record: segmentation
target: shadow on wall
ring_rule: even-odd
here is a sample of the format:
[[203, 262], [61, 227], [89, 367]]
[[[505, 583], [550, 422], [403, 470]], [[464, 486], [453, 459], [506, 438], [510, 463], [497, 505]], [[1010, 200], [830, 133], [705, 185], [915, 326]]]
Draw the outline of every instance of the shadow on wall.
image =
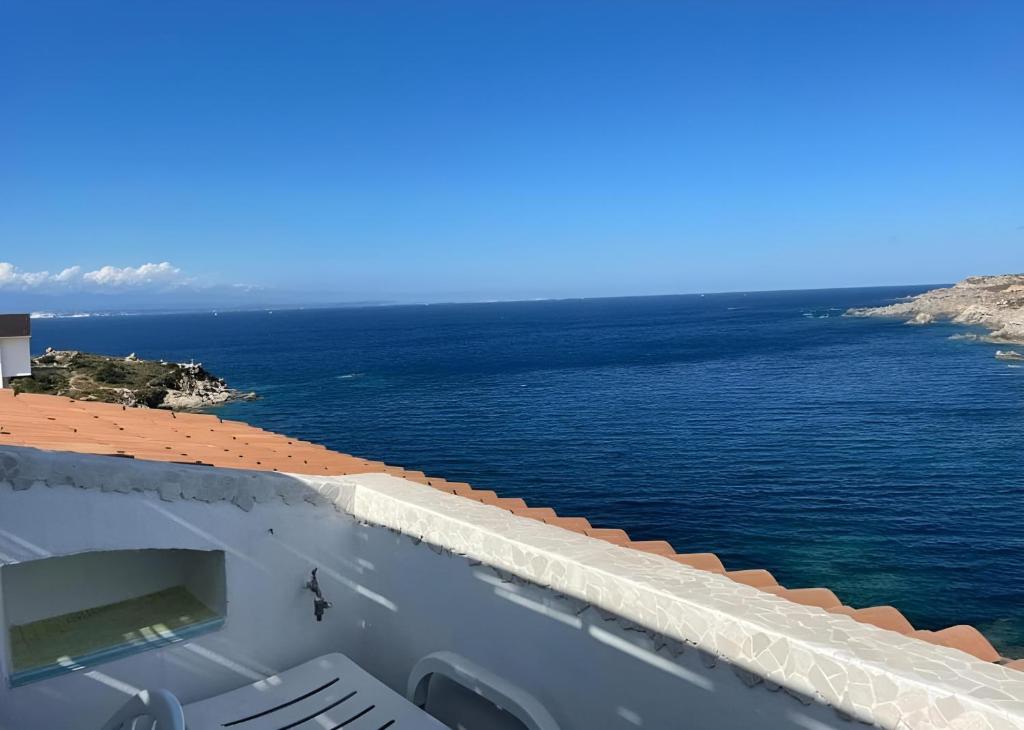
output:
[[[261, 680], [320, 655], [340, 650], [404, 696], [414, 666], [436, 652], [451, 652], [545, 707], [560, 728], [717, 728], [787, 727], [811, 730], [849, 726], [836, 712], [703, 652], [571, 597], [565, 596], [405, 534], [363, 523], [334, 508], [337, 484], [318, 491], [309, 482], [282, 474], [256, 473], [65, 454], [0, 449], [0, 561], [11, 563], [125, 543], [133, 548], [158, 546], [223, 551], [226, 558], [227, 620], [218, 631], [65, 676], [0, 693], [0, 727], [16, 726], [18, 708], [46, 703], [49, 716], [82, 717], [81, 695], [90, 691], [100, 696], [91, 703], [100, 722], [138, 690], [164, 686], [188, 702]], [[486, 702], [472, 679], [453, 683], [450, 678], [432, 680], [426, 707], [464, 730], [531, 726]], [[315, 566], [325, 598], [332, 603], [320, 625], [313, 616], [313, 596], [304, 585]], [[46, 516], [50, 524], [88, 525], [81, 537], [48, 528], [38, 516]]]

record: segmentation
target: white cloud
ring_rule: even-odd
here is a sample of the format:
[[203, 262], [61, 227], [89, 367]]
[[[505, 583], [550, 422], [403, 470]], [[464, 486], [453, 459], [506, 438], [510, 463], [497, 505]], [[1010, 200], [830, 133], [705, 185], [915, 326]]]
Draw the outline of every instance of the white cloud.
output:
[[65, 269], [55, 276], [55, 280], [62, 283], [71, 282], [78, 278], [81, 271], [81, 267], [76, 265]]
[[184, 278], [180, 269], [173, 266], [168, 262], [163, 262], [158, 264], [148, 263], [135, 268], [131, 267], [120, 268], [108, 265], [96, 270], [81, 275], [83, 281], [103, 287], [132, 287], [152, 285], [177, 284], [183, 282]]
[[9, 262], [0, 262], [0, 290], [47, 292], [90, 291], [94, 292], [136, 290], [167, 290], [191, 283], [191, 279], [184, 274], [181, 269], [168, 262], [146, 263], [136, 267], [119, 267], [107, 265], [92, 271], [83, 271], [81, 266], [72, 266], [52, 275], [49, 271], [32, 272], [20, 270]]

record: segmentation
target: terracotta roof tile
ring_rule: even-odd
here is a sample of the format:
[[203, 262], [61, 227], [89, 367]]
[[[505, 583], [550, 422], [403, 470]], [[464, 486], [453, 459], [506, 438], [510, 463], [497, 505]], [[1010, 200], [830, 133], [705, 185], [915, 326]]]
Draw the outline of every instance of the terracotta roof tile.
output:
[[325, 446], [284, 436], [236, 421], [224, 421], [213, 415], [126, 408], [117, 405], [32, 394], [14, 395], [12, 390], [0, 389], [0, 444], [154, 460], [205, 464], [213, 467], [273, 470], [312, 475], [338, 475], [373, 472], [384, 472], [441, 490], [617, 545], [668, 558], [695, 569], [724, 574], [731, 579], [800, 604], [822, 608], [858, 621], [966, 652], [984, 661], [1002, 661], [1011, 669], [1024, 670], [1024, 659], [1004, 661], [983, 635], [971, 626], [956, 626], [938, 631], [917, 631], [898, 610], [890, 606], [859, 608], [842, 605], [833, 592], [825, 588], [790, 589], [780, 586], [772, 574], [760, 569], [727, 571], [721, 560], [713, 553], [678, 554], [667, 541], [631, 541], [627, 533], [619, 529], [595, 527], [584, 517], [561, 517], [548, 507], [528, 506], [522, 499], [501, 497], [491, 490], [477, 490], [465, 482], [454, 482], [399, 467], [327, 450]]
[[557, 518], [557, 515], [553, 509], [545, 507], [526, 507], [510, 510], [515, 514], [519, 516], [526, 517], [541, 521], [544, 521]]
[[700, 570], [717, 573], [725, 573], [725, 568], [718, 556], [713, 553], [697, 553], [693, 554], [675, 554], [671, 556], [674, 561], [685, 564]]
[[781, 586], [761, 588], [766, 592], [773, 593], [796, 603], [827, 609], [840, 606], [842, 604], [832, 591], [826, 588], [813, 588], [787, 589]]
[[589, 536], [622, 546], [629, 546], [631, 542], [626, 532], [620, 529], [610, 528], [594, 528], [589, 531]]
[[527, 503], [520, 498], [503, 498], [499, 497], [493, 500], [489, 500], [485, 503], [511, 511], [513, 511], [527, 508]]
[[844, 615], [852, 617], [854, 613], [858, 610], [850, 606], [842, 605], [837, 606], [833, 606], [826, 609], [829, 613]]
[[966, 625], [960, 625], [933, 632], [928, 632], [927, 636], [922, 637], [925, 641], [960, 650], [972, 655], [981, 660], [991, 662], [999, 660], [1000, 656], [987, 639], [974, 627]]
[[860, 622], [874, 625], [881, 628], [904, 634], [908, 634], [914, 630], [912, 625], [901, 612], [891, 606], [877, 606], [852, 611], [851, 617]]
[[475, 490], [475, 489], [468, 493], [469, 494], [462, 495], [474, 500], [486, 503], [494, 503], [498, 498], [497, 494], [491, 490]]
[[444, 480], [437, 480], [443, 484], [434, 484], [434, 480], [431, 480], [432, 485], [442, 490], [453, 494], [464, 495], [470, 494], [474, 491], [470, 485], [462, 482], [444, 482]]
[[668, 542], [661, 540], [653, 540], [649, 541], [632, 541], [629, 546], [634, 549], [668, 557], [677, 557], [673, 548]]
[[777, 581], [769, 571], [761, 569], [747, 569], [749, 570], [727, 571], [726, 575], [735, 581], [755, 587], [765, 587], [778, 585]]
[[568, 530], [582, 534], [587, 534], [591, 527], [589, 521], [584, 518], [578, 517], [557, 517], [544, 522], [555, 525]]

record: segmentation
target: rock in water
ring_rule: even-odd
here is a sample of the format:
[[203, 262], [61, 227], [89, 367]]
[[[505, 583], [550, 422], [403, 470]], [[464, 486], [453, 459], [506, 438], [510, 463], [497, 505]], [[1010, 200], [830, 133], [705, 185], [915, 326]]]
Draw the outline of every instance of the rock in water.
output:
[[1005, 351], [1001, 350], [997, 350], [995, 354], [995, 359], [1010, 361], [1024, 361], [1024, 354], [1011, 350]]

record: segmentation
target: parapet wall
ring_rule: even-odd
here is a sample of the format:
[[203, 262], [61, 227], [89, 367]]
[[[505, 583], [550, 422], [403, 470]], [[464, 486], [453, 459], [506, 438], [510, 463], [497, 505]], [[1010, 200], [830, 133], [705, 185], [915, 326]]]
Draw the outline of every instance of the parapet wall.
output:
[[[332, 505], [341, 512], [335, 521], [296, 534], [287, 549], [331, 564], [363, 566], [347, 577], [338, 566], [330, 586], [363, 597], [366, 631], [337, 633], [343, 650], [398, 688], [416, 655], [439, 646], [495, 657], [570, 727], [594, 727], [594, 716], [581, 709], [578, 725], [572, 716], [579, 676], [612, 683], [601, 696], [635, 697], [637, 703], [621, 702], [604, 727], [635, 727], [637, 717], [653, 728], [660, 713], [716, 718], [716, 724], [693, 727], [751, 727], [756, 716], [763, 727], [826, 728], [846, 726], [849, 718], [888, 728], [1024, 728], [1024, 675], [966, 655], [785, 600], [654, 555], [625, 549], [384, 474], [321, 478], [196, 467], [0, 447], [0, 490], [101, 489], [104, 511], [125, 509], [142, 499], [171, 515], [188, 513], [193, 525], [207, 518], [220, 542], [255, 541], [265, 524], [278, 524], [276, 540], [288, 535], [289, 514], [307, 520]], [[235, 548], [228, 551], [229, 573], [250, 569]], [[391, 654], [380, 652], [381, 637], [396, 637]], [[12, 530], [0, 510], [0, 529]], [[235, 600], [232, 611], [249, 610]], [[598, 694], [589, 685], [582, 696]]]

